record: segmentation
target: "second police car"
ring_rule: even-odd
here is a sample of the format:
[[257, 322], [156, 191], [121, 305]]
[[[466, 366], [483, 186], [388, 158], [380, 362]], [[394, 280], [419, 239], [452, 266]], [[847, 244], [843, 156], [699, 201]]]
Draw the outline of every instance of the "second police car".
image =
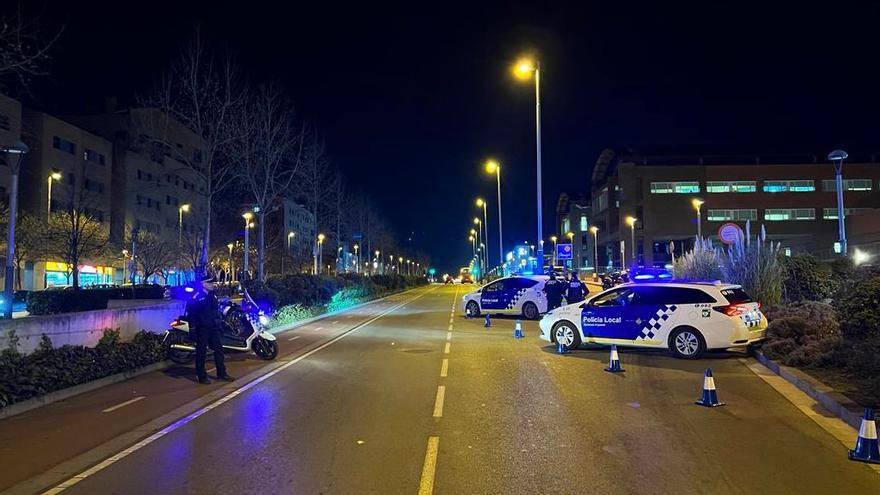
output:
[[537, 319], [540, 314], [547, 311], [547, 299], [543, 288], [548, 276], [511, 276], [496, 280], [471, 293], [464, 295], [462, 302], [465, 315], [472, 317], [478, 316], [482, 313], [491, 314], [497, 313], [521, 315], [527, 319]]
[[667, 348], [677, 357], [689, 359], [698, 358], [706, 349], [723, 349], [746, 346], [764, 339], [768, 321], [760, 310], [760, 303], [753, 301], [739, 285], [715, 283], [658, 282], [621, 285], [592, 297], [586, 303], [563, 306], [548, 313], [540, 322], [541, 338], [554, 343], [560, 342], [568, 349], [574, 349], [582, 343], [613, 344], [640, 347]]

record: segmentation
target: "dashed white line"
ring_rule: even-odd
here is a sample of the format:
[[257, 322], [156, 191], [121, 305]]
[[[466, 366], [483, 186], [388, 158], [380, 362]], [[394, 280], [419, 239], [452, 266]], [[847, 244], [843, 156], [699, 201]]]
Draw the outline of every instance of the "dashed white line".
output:
[[451, 344], [450, 342], [446, 342], [445, 348], [444, 350], [444, 354], [449, 354], [450, 352], [450, 348]]
[[440, 373], [440, 377], [447, 377], [448, 371], [448, 366], [449, 362], [447, 357], [442, 360], [442, 364]]
[[116, 410], [139, 401], [145, 398], [145, 396], [139, 396], [134, 398], [116, 405], [108, 408], [101, 411], [103, 413], [108, 413]]
[[419, 488], [419, 495], [431, 495], [433, 492], [433, 488], [436, 465], [439, 443], [439, 436], [432, 436], [428, 438], [425, 458]]
[[301, 337], [298, 335], [296, 336], [294, 336], [288, 339], [288, 341], [292, 341], [297, 339]]
[[312, 330], [316, 332], [321, 330], [324, 328], [322, 327], [317, 327]]
[[443, 413], [443, 408], [445, 396], [445, 385], [439, 385], [437, 391], [433, 413], [433, 417], [437, 418], [442, 417]]
[[447, 332], [446, 340], [449, 341], [451, 340], [452, 336], [452, 334], [450, 330], [449, 332]]
[[334, 321], [332, 321], [331, 324], [335, 324], [334, 325], [340, 322], [337, 320]]

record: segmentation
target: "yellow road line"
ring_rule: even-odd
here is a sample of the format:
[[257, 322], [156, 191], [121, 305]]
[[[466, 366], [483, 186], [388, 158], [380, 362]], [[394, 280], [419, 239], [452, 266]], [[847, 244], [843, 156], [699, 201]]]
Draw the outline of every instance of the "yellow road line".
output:
[[421, 478], [419, 486], [419, 495], [431, 495], [433, 492], [433, 488], [436, 465], [439, 443], [439, 436], [430, 436], [428, 440]]

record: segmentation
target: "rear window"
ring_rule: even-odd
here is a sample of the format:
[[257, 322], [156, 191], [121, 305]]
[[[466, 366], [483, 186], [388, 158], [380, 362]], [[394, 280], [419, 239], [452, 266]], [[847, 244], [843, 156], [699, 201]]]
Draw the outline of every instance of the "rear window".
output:
[[636, 288], [638, 295], [638, 304], [681, 304], [714, 303], [718, 301], [705, 292], [699, 289], [690, 288], [670, 287], [645, 286]]
[[507, 280], [507, 288], [518, 289], [530, 288], [538, 284], [537, 280], [526, 278], [512, 278]]
[[752, 298], [741, 288], [730, 288], [721, 290], [722, 295], [728, 300], [730, 304], [739, 304], [744, 303], [753, 302]]

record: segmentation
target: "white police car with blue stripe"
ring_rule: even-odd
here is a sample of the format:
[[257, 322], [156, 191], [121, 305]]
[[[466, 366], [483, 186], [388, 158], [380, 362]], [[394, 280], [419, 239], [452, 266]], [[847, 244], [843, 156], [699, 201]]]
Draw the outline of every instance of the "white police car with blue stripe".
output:
[[588, 299], [585, 303], [562, 306], [546, 314], [540, 322], [541, 338], [550, 342], [561, 343], [570, 351], [583, 343], [614, 344], [623, 346], [667, 348], [677, 357], [691, 359], [698, 358], [706, 349], [723, 349], [746, 346], [764, 339], [768, 321], [760, 310], [760, 303], [753, 301], [739, 285], [715, 283], [673, 282], [626, 284], [602, 292]]
[[514, 314], [521, 315], [527, 319], [537, 319], [540, 314], [547, 311], [547, 299], [544, 290], [544, 285], [549, 276], [512, 276], [499, 279], [492, 282], [473, 292], [464, 295], [462, 301], [464, 313], [470, 317], [476, 317], [482, 313], [491, 314]]

